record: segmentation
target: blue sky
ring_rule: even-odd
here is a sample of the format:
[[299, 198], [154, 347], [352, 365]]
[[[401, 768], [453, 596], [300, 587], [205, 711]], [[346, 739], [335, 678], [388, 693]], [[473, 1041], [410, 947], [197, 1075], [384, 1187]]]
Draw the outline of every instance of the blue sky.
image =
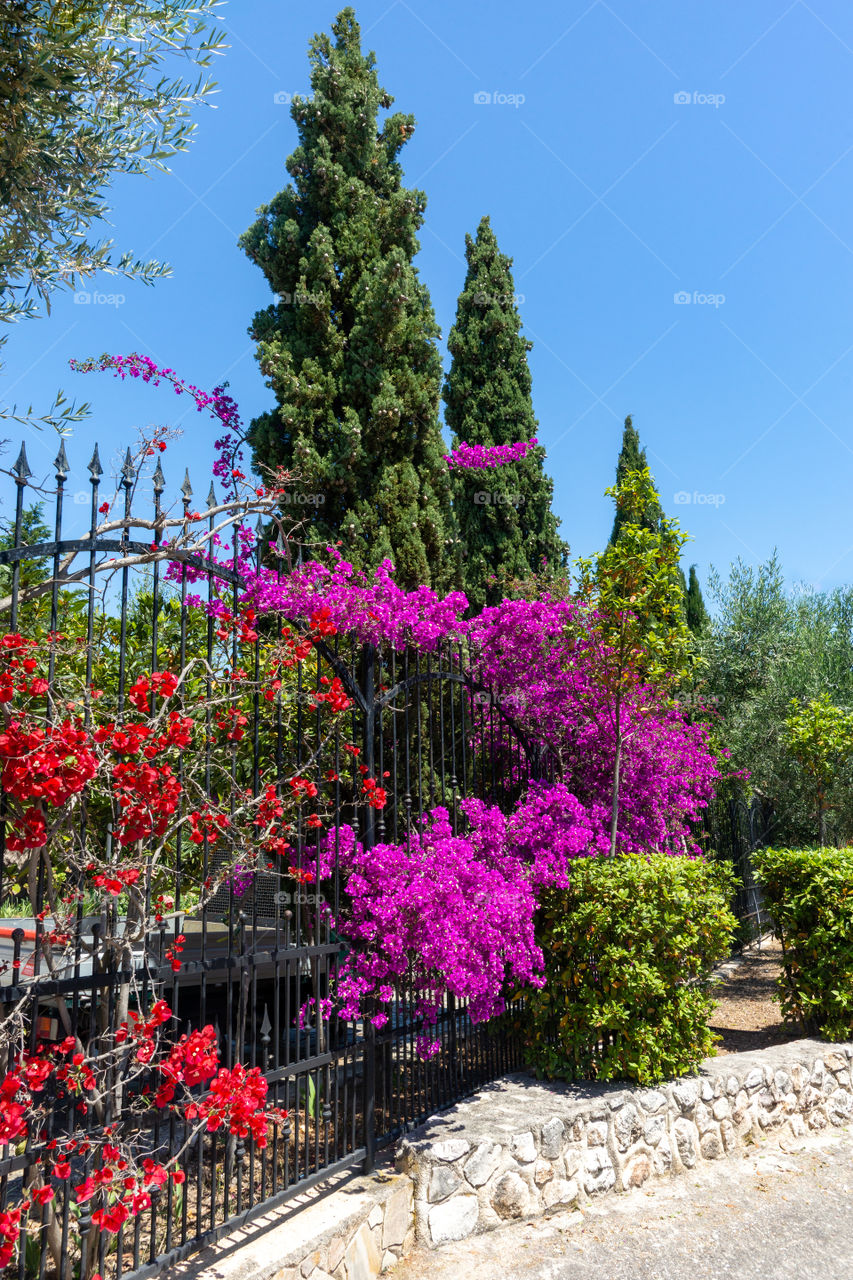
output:
[[[606, 542], [613, 514], [602, 490], [612, 482], [624, 415], [633, 413], [666, 507], [694, 535], [684, 559], [724, 569], [737, 555], [756, 563], [778, 545], [788, 578], [827, 587], [853, 580], [851, 381], [853, 377], [853, 112], [848, 101], [853, 62], [853, 8], [843, 0], [653, 0], [541, 0], [521, 6], [514, 0], [361, 0], [356, 12], [396, 108], [416, 115], [417, 131], [403, 153], [407, 184], [425, 189], [429, 202], [418, 262], [446, 338], [464, 277], [464, 235], [488, 212], [503, 250], [514, 258], [521, 314], [531, 340], [535, 407], [555, 484], [555, 508], [574, 554], [588, 554]], [[166, 175], [121, 179], [113, 191], [112, 233], [119, 248], [169, 261], [174, 275], [150, 289], [111, 277], [95, 281], [93, 296], [121, 295], [119, 304], [56, 295], [50, 319], [23, 322], [11, 331], [0, 386], [2, 400], [47, 409], [57, 386], [93, 403], [93, 416], [68, 442], [73, 487], [83, 490], [93, 440], [111, 458], [142, 423], [180, 423], [187, 434], [163, 458], [168, 481], [177, 487], [188, 464], [198, 494], [207, 492], [214, 426], [166, 392], [67, 372], [68, 357], [137, 349], [204, 387], [228, 378], [246, 421], [270, 404], [247, 331], [253, 312], [271, 298], [264, 279], [236, 246], [257, 208], [285, 184], [284, 162], [297, 140], [284, 96], [308, 90], [307, 43], [343, 6], [312, 0], [231, 0], [223, 9], [231, 46], [217, 64], [217, 109], [200, 109], [197, 140]], [[57, 445], [49, 433], [28, 432], [32, 470], [45, 476]]]

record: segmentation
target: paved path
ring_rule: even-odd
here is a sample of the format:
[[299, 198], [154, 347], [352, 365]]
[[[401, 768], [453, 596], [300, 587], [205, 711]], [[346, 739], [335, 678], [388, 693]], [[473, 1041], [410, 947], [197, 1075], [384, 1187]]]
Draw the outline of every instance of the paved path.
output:
[[700, 1172], [647, 1184], [645, 1188], [590, 1205], [585, 1211], [524, 1224], [520, 1223], [434, 1251], [418, 1250], [392, 1272], [395, 1280], [711, 1280], [853, 1280], [853, 1126], [807, 1140], [797, 1152], [776, 1149], [706, 1165]]

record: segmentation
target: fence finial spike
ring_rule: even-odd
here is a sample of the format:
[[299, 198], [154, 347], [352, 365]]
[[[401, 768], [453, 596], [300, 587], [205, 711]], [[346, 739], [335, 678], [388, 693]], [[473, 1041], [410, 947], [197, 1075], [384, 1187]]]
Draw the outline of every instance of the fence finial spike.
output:
[[259, 513], [255, 528], [258, 540], [260, 540], [263, 534], [265, 527], [265, 523], [262, 516]]
[[217, 501], [214, 484], [212, 480], [211, 483], [207, 498], [208, 507], [214, 507]]
[[26, 452], [25, 443], [22, 442], [20, 451], [17, 460], [12, 468], [12, 472], [15, 476], [18, 483], [23, 484], [32, 473], [29, 466]]
[[64, 440], [61, 440], [59, 451], [54, 462], [55, 472], [57, 479], [66, 479], [69, 473], [69, 463], [67, 457]]
[[264, 1010], [264, 1014], [260, 1030], [263, 1041], [268, 1041], [272, 1028], [272, 1024], [270, 1020], [268, 1008], [265, 1003]]
[[132, 456], [128, 446], [126, 452], [125, 459], [123, 464], [121, 473], [123, 478], [123, 482], [127, 487], [132, 483], [135, 473]]
[[165, 477], [162, 470], [160, 459], [158, 458], [156, 466], [152, 476], [153, 486], [155, 493], [162, 493], [165, 487]]
[[188, 500], [192, 496], [193, 492], [187, 467], [185, 471], [185, 477], [181, 487], [181, 491], [185, 499]]
[[99, 479], [103, 473], [97, 444], [96, 442], [91, 460], [88, 465], [88, 469], [91, 475], [93, 481]]

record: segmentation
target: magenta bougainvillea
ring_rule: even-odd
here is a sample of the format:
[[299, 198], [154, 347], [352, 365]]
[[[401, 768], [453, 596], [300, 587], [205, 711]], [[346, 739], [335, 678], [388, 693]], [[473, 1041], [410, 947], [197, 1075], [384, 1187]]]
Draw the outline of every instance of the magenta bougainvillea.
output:
[[444, 458], [450, 468], [474, 470], [492, 468], [508, 464], [520, 460], [538, 444], [537, 438], [533, 438], [529, 441], [521, 441], [510, 444], [493, 446], [473, 445], [463, 442]]
[[[542, 958], [533, 936], [537, 896], [545, 886], [566, 884], [573, 858], [606, 854], [616, 730], [601, 674], [602, 641], [597, 616], [580, 600], [507, 600], [467, 620], [468, 600], [459, 592], [442, 599], [425, 586], [406, 592], [395, 583], [393, 566], [385, 560], [371, 576], [358, 571], [334, 548], [328, 548], [328, 565], [314, 560], [291, 572], [257, 565], [252, 532], [246, 525], [230, 548], [221, 547], [222, 564], [238, 569], [247, 584], [240, 608], [251, 621], [268, 613], [384, 648], [434, 651], [445, 642], [468, 666], [473, 686], [489, 690], [490, 703], [549, 755], [551, 783], [532, 782], [510, 815], [474, 799], [461, 802], [465, 830], [455, 831], [446, 809], [432, 809], [405, 842], [364, 847], [346, 826], [334, 838], [348, 904], [335, 925], [354, 946], [340, 974], [337, 998], [346, 1016], [368, 1012], [379, 1026], [387, 1016], [386, 1007], [403, 986], [412, 986], [426, 1027], [433, 1026], [447, 991], [468, 999], [474, 1020], [499, 1013], [509, 988], [541, 982]], [[638, 682], [624, 693], [620, 714], [624, 736], [618, 846], [625, 850], [656, 848], [672, 853], [693, 853], [688, 825], [712, 796], [717, 773], [704, 728], [689, 724], [663, 691]], [[157, 383], [165, 379], [224, 424], [215, 473], [227, 481], [246, 482], [234, 455], [239, 442], [236, 408], [220, 387], [211, 396], [142, 357], [108, 357], [81, 365]], [[449, 467], [480, 469], [507, 465], [524, 457], [536, 440], [491, 448], [462, 444], [445, 458]], [[189, 596], [189, 602], [229, 620], [229, 602]], [[472, 737], [477, 750], [496, 749], [473, 717]], [[177, 564], [171, 571], [178, 580], [203, 573]], [[319, 866], [331, 870], [329, 844]]]
[[457, 591], [441, 599], [430, 587], [422, 586], [412, 591], [402, 590], [394, 580], [394, 566], [385, 559], [371, 576], [357, 570], [332, 547], [328, 547], [331, 569], [314, 560], [288, 574], [266, 569], [246, 571], [247, 598], [259, 613], [272, 612], [298, 620], [309, 618], [320, 608], [339, 633], [355, 634], [362, 642], [376, 645], [387, 644], [398, 650], [410, 645], [430, 652], [448, 636], [462, 634], [462, 618], [469, 603], [463, 593]]

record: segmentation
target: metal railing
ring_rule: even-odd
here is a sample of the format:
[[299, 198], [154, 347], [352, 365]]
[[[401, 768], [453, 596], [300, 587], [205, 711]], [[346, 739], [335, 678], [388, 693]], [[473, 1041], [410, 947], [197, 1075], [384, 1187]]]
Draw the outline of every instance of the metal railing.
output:
[[[436, 1031], [441, 1050], [426, 1061], [416, 1049], [421, 1026], [412, 990], [398, 989], [381, 1032], [367, 1019], [321, 1018], [305, 1006], [327, 995], [348, 947], [334, 926], [347, 892], [336, 862], [322, 889], [328, 911], [311, 910], [275, 872], [256, 871], [244, 893], [233, 875], [193, 913], [189, 887], [216, 879], [216, 855], [207, 842], [191, 846], [179, 830], [162, 871], [179, 914], [129, 942], [127, 921], [109, 903], [88, 915], [80, 902], [73, 946], [52, 955], [47, 874], [58, 875], [62, 851], [46, 846], [27, 868], [5, 848], [5, 802], [0, 798], [0, 906], [12, 914], [0, 920], [0, 1018], [18, 1017], [31, 1052], [72, 1035], [91, 1053], [115, 1031], [123, 1009], [147, 1010], [154, 999], [166, 999], [181, 1031], [214, 1025], [223, 1065], [259, 1066], [268, 1082], [270, 1101], [289, 1115], [264, 1148], [214, 1132], [195, 1136], [180, 1116], [151, 1109], [136, 1138], [140, 1153], [164, 1161], [178, 1155], [185, 1182], [153, 1189], [152, 1205], [112, 1236], [92, 1230], [91, 1202], [77, 1208], [69, 1191], [94, 1169], [85, 1136], [122, 1121], [121, 1107], [137, 1102], [144, 1075], [125, 1090], [110, 1077], [117, 1113], [48, 1105], [45, 1132], [22, 1149], [0, 1146], [0, 1213], [17, 1204], [49, 1142], [77, 1137], [72, 1174], [49, 1211], [65, 1259], [75, 1239], [83, 1245], [72, 1265], [76, 1274], [142, 1280], [341, 1169], [371, 1166], [378, 1146], [523, 1062], [521, 1046], [503, 1025], [473, 1025], [465, 1001], [446, 998]], [[405, 841], [430, 807], [443, 804], [457, 821], [459, 799], [475, 795], [510, 807], [529, 776], [547, 771], [547, 764], [502, 710], [481, 691], [449, 645], [429, 655], [355, 646], [338, 637], [316, 644], [293, 678], [293, 717], [284, 720], [280, 702], [250, 696], [244, 737], [223, 763], [208, 740], [196, 764], [212, 793], [222, 776], [255, 795], [264, 777], [282, 778], [300, 770], [331, 789], [331, 839], [348, 823], [364, 844]], [[49, 486], [34, 487], [24, 448], [14, 468], [15, 512], [0, 558], [0, 629], [43, 639], [60, 630], [79, 639], [86, 685], [100, 680], [103, 704], [119, 724], [126, 714], [126, 687], [138, 676], [199, 660], [198, 693], [210, 701], [210, 674], [218, 664], [261, 667], [267, 625], [277, 634], [283, 619], [260, 620], [253, 645], [238, 649], [236, 634], [223, 643], [205, 603], [225, 594], [238, 613], [241, 579], [186, 542], [180, 552], [163, 548], [170, 514], [164, 503], [165, 479], [159, 464], [148, 477], [127, 457], [116, 483], [117, 526], [104, 531], [102, 468], [96, 448], [91, 461], [84, 527], [76, 527], [65, 496], [70, 469], [63, 445]], [[314, 689], [324, 677], [341, 679], [352, 704], [330, 730], [303, 695], [308, 675]], [[191, 513], [192, 489], [187, 477], [174, 508], [177, 529], [210, 531], [222, 510], [211, 487], [206, 510]], [[352, 745], [372, 777], [387, 778], [388, 802], [382, 810], [358, 805]], [[75, 839], [110, 858], [110, 814], [83, 814]], [[21, 1242], [19, 1275], [42, 1280], [51, 1266], [43, 1234]], [[300, 820], [293, 841], [294, 862], [321, 872], [319, 836]], [[165, 565], [178, 558], [199, 580], [203, 607], [193, 607], [188, 579], [169, 585]], [[44, 521], [53, 536], [27, 538]], [[256, 554], [260, 563], [264, 527], [258, 527]], [[62, 679], [51, 656], [51, 682]], [[177, 934], [185, 939], [175, 961]]]

